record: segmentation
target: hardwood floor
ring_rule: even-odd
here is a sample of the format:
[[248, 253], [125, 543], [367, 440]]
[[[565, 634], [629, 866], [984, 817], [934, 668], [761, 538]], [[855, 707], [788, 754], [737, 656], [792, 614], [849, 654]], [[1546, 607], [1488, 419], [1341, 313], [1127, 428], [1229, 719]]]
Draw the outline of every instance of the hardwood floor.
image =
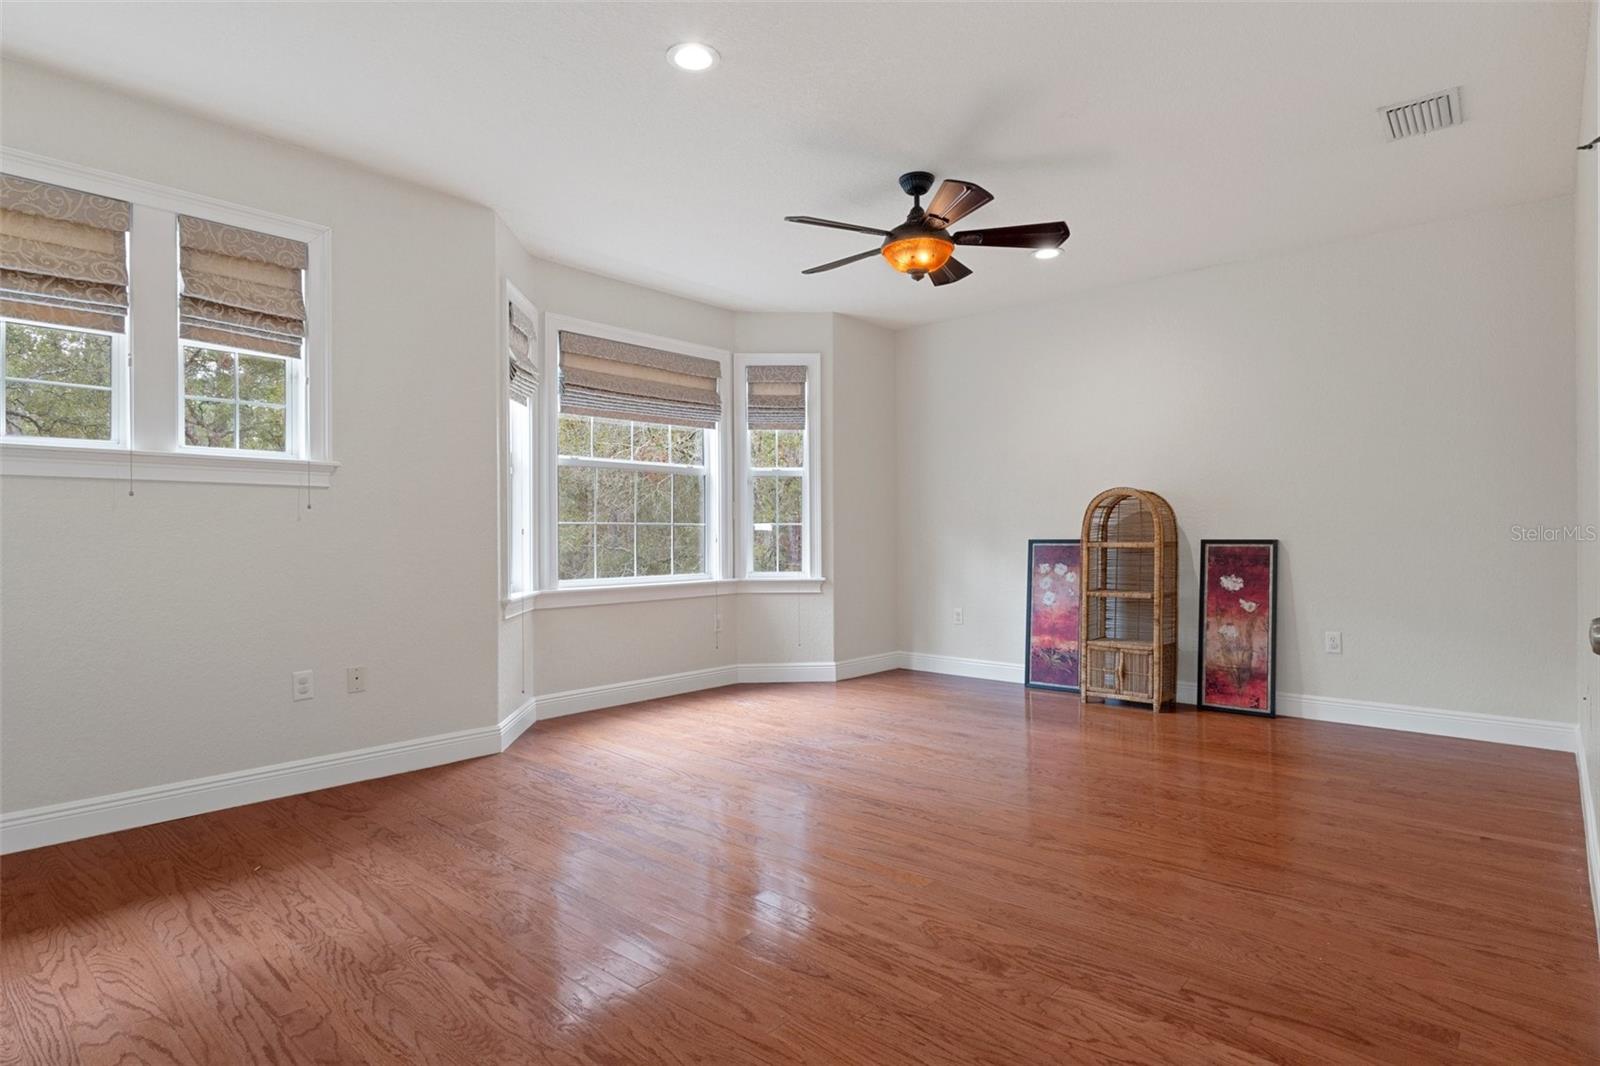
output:
[[0, 868], [1, 1063], [104, 1063], [773, 1064], [1022, 1063], [1594, 1063], [1600, 1060], [1600, 964], [1589, 905], [1575, 767], [1571, 755], [1308, 722], [1080, 706], [1073, 696], [897, 671], [836, 685], [742, 686], [538, 724], [504, 755], [19, 854]]

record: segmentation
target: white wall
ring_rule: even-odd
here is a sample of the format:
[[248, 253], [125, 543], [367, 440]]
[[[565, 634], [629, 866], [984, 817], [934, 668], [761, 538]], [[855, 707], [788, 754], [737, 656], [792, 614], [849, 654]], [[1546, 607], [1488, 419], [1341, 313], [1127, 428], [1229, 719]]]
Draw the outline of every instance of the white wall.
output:
[[[7, 146], [288, 215], [333, 227], [334, 457], [344, 465], [307, 512], [292, 489], [141, 482], [130, 499], [124, 483], [5, 477], [1, 542], [3, 756], [0, 810], [20, 809], [495, 724], [494, 653], [496, 437], [488, 412], [496, 389], [493, 215], [482, 207], [8, 60], [0, 73], [0, 125]], [[315, 669], [317, 698], [290, 702], [290, 673]], [[344, 667], [368, 667], [367, 692], [345, 696]]]
[[[1159, 490], [1174, 506], [1180, 526], [1180, 680], [1194, 679], [1195, 560], [1202, 537], [1280, 538], [1279, 691], [1548, 719], [1572, 719], [1573, 641], [1566, 614], [1576, 562], [1575, 545], [1513, 543], [1511, 525], [1563, 525], [1574, 520], [1572, 199], [1562, 198], [1076, 296], [1072, 299], [907, 330], [898, 339], [901, 642], [910, 651], [1019, 664], [1023, 641], [1025, 540], [1077, 534], [1086, 501], [1099, 489], [1122, 484]], [[1322, 653], [1326, 629], [1343, 630], [1344, 655]], [[955, 606], [965, 607], [965, 626], [950, 624]]]

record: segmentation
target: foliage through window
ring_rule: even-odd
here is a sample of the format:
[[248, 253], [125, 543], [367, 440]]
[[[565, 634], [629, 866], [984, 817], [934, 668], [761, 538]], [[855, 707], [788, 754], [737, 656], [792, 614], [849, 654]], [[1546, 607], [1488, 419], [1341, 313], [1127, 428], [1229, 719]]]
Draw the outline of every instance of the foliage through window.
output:
[[289, 402], [292, 372], [289, 359], [225, 349], [185, 345], [184, 350], [184, 441], [189, 446], [283, 453], [289, 450]]
[[562, 414], [558, 426], [557, 494], [558, 580], [581, 581], [706, 574], [706, 433], [705, 429]]
[[803, 569], [805, 431], [752, 429], [748, 432], [750, 447], [752, 538], [752, 573], [800, 573]]
[[114, 437], [117, 374], [114, 359], [121, 337], [113, 334], [43, 326], [2, 319], [5, 410], [5, 433], [16, 436], [91, 441], [111, 441]]

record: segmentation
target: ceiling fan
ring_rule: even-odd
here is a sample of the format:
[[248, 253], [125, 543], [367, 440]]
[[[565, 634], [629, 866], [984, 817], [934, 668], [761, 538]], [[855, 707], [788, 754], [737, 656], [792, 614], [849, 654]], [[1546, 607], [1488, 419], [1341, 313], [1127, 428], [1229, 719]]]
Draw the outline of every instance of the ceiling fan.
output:
[[969, 230], [951, 234], [948, 227], [993, 200], [992, 194], [973, 183], [952, 179], [944, 180], [925, 210], [920, 199], [931, 189], [935, 175], [920, 170], [900, 175], [899, 185], [915, 202], [904, 223], [888, 230], [807, 216], [786, 216], [786, 221], [882, 236], [880, 247], [801, 271], [804, 275], [824, 272], [881, 254], [893, 268], [918, 280], [928, 277], [936, 287], [955, 282], [971, 274], [972, 270], [951, 256], [956, 245], [1054, 250], [1071, 235], [1067, 223], [1061, 221]]

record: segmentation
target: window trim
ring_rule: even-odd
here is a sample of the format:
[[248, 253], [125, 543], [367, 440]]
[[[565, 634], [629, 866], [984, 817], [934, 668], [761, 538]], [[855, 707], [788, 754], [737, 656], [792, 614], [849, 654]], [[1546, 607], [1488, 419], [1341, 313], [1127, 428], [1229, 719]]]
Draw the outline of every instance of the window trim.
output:
[[499, 309], [499, 341], [496, 358], [501, 417], [502, 520], [500, 524], [502, 547], [500, 553], [502, 602], [508, 610], [537, 594], [540, 588], [541, 554], [544, 540], [541, 516], [540, 476], [544, 438], [542, 414], [545, 394], [549, 389], [549, 379], [541, 373], [537, 392], [527, 404], [531, 435], [530, 450], [532, 454], [524, 474], [528, 536], [532, 543], [526, 587], [513, 587], [513, 554], [517, 548], [513, 526], [520, 519], [513, 507], [517, 497], [512, 480], [518, 476], [512, 466], [511, 404], [522, 402], [511, 396], [508, 364], [510, 349], [510, 324], [506, 309], [509, 304], [516, 304], [532, 321], [535, 334], [533, 340], [536, 353], [544, 326], [538, 308], [508, 279], [503, 279]]
[[[560, 315], [545, 315], [541, 373], [542, 421], [538, 432], [543, 454], [534, 458], [539, 477], [538, 493], [539, 583], [535, 596], [545, 598], [545, 605], [571, 604], [598, 595], [587, 602], [626, 602], [634, 597], [612, 593], [616, 588], [652, 593], [639, 598], [676, 598], [662, 592], [702, 589], [712, 594], [731, 571], [732, 560], [728, 541], [730, 396], [732, 353], [727, 350]], [[722, 367], [718, 385], [723, 414], [705, 438], [705, 551], [706, 575], [650, 576], [561, 582], [558, 577], [559, 540], [556, 534], [557, 512], [556, 486], [559, 419], [559, 336], [562, 330], [714, 360]]]
[[[823, 578], [823, 548], [821, 536], [821, 353], [735, 353], [733, 361], [735, 446], [734, 480], [737, 496], [737, 532], [733, 538], [737, 547], [734, 572], [743, 584], [784, 584], [820, 582]], [[748, 393], [744, 374], [748, 367], [767, 365], [798, 365], [807, 367], [806, 420], [806, 465], [804, 469], [803, 564], [799, 573], [753, 573], [753, 502], [751, 490], [750, 435], [747, 420]]]
[[[18, 176], [129, 201], [135, 217], [128, 236], [131, 279], [126, 349], [135, 366], [125, 392], [127, 413], [120, 442], [69, 443], [0, 436], [0, 475], [286, 485], [327, 489], [339, 464], [333, 460], [331, 315], [332, 303], [332, 232], [328, 227], [155, 183], [7, 147], [0, 147], [0, 169]], [[170, 243], [149, 229], [180, 213], [300, 241], [307, 245], [308, 261], [304, 281], [308, 323], [300, 370], [306, 393], [301, 404], [306, 449], [298, 455], [254, 454], [183, 446], [182, 343], [177, 334], [177, 249], [175, 217]], [[59, 454], [59, 462], [40, 452]]]

